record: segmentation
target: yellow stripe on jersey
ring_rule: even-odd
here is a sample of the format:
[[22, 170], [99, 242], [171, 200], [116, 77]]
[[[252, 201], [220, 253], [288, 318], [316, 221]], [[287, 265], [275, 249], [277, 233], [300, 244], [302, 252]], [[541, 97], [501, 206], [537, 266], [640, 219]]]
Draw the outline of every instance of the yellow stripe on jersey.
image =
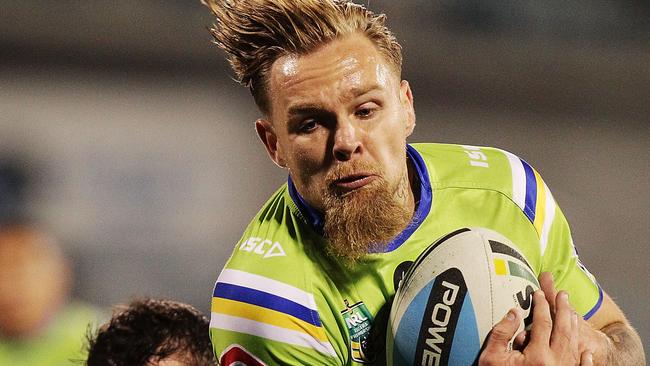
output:
[[323, 328], [312, 325], [297, 318], [277, 311], [237, 301], [216, 297], [212, 297], [211, 312], [218, 313], [251, 320], [283, 328], [305, 333], [322, 342], [327, 342], [328, 340]]
[[546, 250], [548, 243], [551, 227], [555, 218], [557, 206], [554, 199], [552, 194], [546, 185], [544, 184], [545, 193], [546, 197], [545, 213], [545, 217], [540, 236], [541, 250], [542, 254], [544, 254]]
[[520, 158], [506, 151], [502, 151], [506, 156], [510, 164], [512, 175], [512, 199], [517, 204], [532, 223], [540, 240], [541, 250], [543, 256], [548, 244], [551, 227], [555, 218], [557, 206], [551, 193], [538, 172]]
[[546, 214], [546, 191], [544, 183], [541, 177], [537, 171], [533, 169], [535, 177], [537, 187], [536, 208], [535, 213], [534, 226], [539, 236], [541, 236], [542, 230], [543, 225]]

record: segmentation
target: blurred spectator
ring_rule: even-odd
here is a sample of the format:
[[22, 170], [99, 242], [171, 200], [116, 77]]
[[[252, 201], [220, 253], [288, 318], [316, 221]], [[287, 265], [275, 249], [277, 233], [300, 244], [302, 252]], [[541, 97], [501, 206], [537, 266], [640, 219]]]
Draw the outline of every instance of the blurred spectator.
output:
[[100, 327], [96, 335], [89, 335], [89, 345], [87, 366], [201, 366], [216, 365], [209, 337], [209, 322], [206, 317], [190, 305], [168, 300], [144, 299], [134, 301], [127, 306], [117, 307], [110, 321]]
[[85, 357], [82, 352], [84, 335], [89, 323], [96, 322], [99, 313], [91, 307], [71, 301], [69, 297], [72, 273], [69, 264], [54, 239], [40, 230], [32, 223], [20, 218], [4, 218], [0, 223], [0, 365], [37, 365], [41, 366], [74, 364]]

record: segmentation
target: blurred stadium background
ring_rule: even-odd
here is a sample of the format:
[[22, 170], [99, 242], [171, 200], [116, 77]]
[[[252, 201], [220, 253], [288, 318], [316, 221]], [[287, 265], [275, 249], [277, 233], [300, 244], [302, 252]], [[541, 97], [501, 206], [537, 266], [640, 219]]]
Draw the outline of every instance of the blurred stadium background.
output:
[[[207, 32], [212, 17], [197, 1], [22, 1], [0, 0], [0, 172], [3, 180], [0, 199], [5, 207], [22, 207], [62, 240], [76, 264], [75, 296], [104, 307], [138, 295], [165, 296], [188, 302], [208, 313], [213, 282], [247, 223], [271, 192], [285, 180], [285, 174], [269, 162], [254, 133], [253, 122], [258, 114], [247, 91], [230, 80], [231, 72]], [[405, 48], [404, 77], [412, 82], [419, 125], [411, 141], [433, 141], [495, 146], [517, 153], [540, 170], [570, 221], [581, 258], [638, 328], [647, 350], [650, 333], [649, 293], [650, 221], [650, 2], [643, 0], [551, 0], [547, 1], [479, 0], [366, 0], [372, 10], [388, 13], [390, 25]]]

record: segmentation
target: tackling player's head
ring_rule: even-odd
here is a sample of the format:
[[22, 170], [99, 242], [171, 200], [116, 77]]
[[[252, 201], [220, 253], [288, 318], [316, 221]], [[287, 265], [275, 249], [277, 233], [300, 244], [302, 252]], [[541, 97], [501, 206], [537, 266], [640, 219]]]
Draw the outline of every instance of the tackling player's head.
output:
[[215, 15], [216, 21], [211, 31], [217, 45], [224, 50], [235, 73], [236, 80], [249, 88], [259, 109], [265, 114], [269, 116], [271, 106], [269, 102], [268, 83], [272, 65], [279, 58], [289, 54], [304, 55], [336, 39], [358, 33], [365, 35], [377, 48], [399, 77], [401, 72], [402, 60], [401, 47], [392, 33], [384, 24], [386, 18], [384, 14], [376, 15], [361, 5], [344, 0], [201, 0]]
[[209, 337], [209, 322], [206, 317], [190, 305], [169, 300], [144, 299], [134, 301], [125, 307], [118, 307], [110, 321], [100, 327], [96, 334], [89, 334], [87, 366], [212, 366], [216, 364], [213, 354]]

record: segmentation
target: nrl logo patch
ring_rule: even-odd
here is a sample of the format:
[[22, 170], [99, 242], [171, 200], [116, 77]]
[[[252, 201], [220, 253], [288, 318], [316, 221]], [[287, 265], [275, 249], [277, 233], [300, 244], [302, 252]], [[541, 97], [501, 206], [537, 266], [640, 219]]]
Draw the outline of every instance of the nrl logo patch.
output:
[[346, 308], [341, 311], [342, 316], [347, 327], [350, 340], [350, 346], [351, 356], [354, 361], [361, 363], [369, 363], [374, 361], [375, 356], [373, 350], [373, 346], [370, 341], [370, 333], [373, 321], [372, 315], [362, 301], [350, 306], [348, 300], [344, 300]]

